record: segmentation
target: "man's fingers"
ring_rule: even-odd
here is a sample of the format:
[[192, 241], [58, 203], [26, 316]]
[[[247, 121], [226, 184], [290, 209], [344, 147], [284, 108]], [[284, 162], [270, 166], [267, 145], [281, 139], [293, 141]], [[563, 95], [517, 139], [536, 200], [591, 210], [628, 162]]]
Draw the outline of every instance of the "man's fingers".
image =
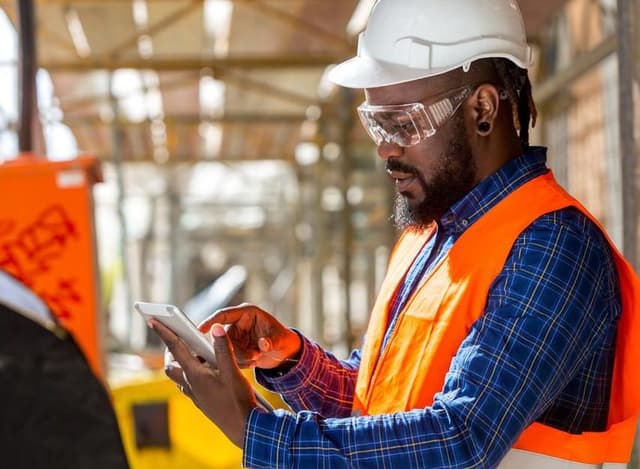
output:
[[164, 352], [164, 364], [165, 368], [173, 364], [177, 364], [177, 363], [168, 348], [165, 347]]
[[170, 379], [176, 383], [180, 391], [181, 392], [194, 401], [194, 396], [190, 385], [183, 370], [178, 366], [176, 367], [165, 367], [165, 373]]
[[256, 367], [257, 363], [257, 359], [252, 358], [250, 359], [243, 359], [236, 357], [236, 361], [238, 365], [241, 369], [249, 368], [253, 368]]
[[239, 373], [239, 368], [232, 350], [232, 344], [223, 326], [219, 324], [215, 324], [212, 328], [212, 334], [214, 341], [214, 349], [215, 351], [217, 364], [224, 379], [232, 377], [235, 373]]
[[158, 321], [151, 319], [149, 325], [158, 335], [166, 345], [169, 351], [174, 358], [188, 374], [195, 364], [200, 364], [199, 360], [193, 356], [191, 352], [180, 338], [168, 328]]
[[240, 305], [224, 308], [217, 311], [211, 316], [202, 322], [198, 327], [201, 332], [206, 333], [210, 330], [213, 325], [217, 323], [222, 324], [234, 324], [242, 318], [244, 314], [251, 312], [255, 312], [256, 307], [245, 303]]
[[173, 381], [178, 385], [188, 389], [189, 385], [188, 381], [186, 378], [184, 371], [181, 367], [177, 366], [170, 366], [165, 368], [165, 374]]

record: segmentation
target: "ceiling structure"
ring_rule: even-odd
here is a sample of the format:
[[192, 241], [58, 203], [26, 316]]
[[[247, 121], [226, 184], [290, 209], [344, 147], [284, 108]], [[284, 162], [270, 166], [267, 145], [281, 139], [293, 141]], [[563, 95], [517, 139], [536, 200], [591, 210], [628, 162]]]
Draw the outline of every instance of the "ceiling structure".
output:
[[[109, 159], [116, 147], [123, 161], [188, 162], [215, 159], [229, 161], [278, 158], [293, 161], [297, 143], [314, 138], [317, 127], [314, 123], [330, 105], [331, 89], [323, 78], [327, 67], [353, 55], [356, 47], [355, 36], [373, 2], [368, 0], [36, 0], [38, 64], [50, 73], [62, 115], [62, 122], [71, 128], [81, 150]], [[534, 38], [542, 25], [564, 1], [521, 0], [521, 5], [530, 36]], [[16, 1], [1, 0], [0, 5], [16, 25]]]
[[[395, 234], [389, 222], [394, 191], [385, 174], [377, 168], [372, 145], [350, 111], [363, 97], [341, 92], [326, 82], [327, 68], [355, 54], [357, 37], [375, 0], [35, 0], [38, 65], [49, 73], [60, 112], [41, 113], [41, 117], [60, 120], [72, 130], [79, 149], [107, 161], [125, 162], [126, 172], [120, 164], [105, 165], [106, 182], [96, 194], [101, 254], [120, 257], [123, 265], [135, 265], [125, 277], [120, 312], [125, 327], [129, 323], [131, 298], [158, 290], [180, 305], [195, 292], [196, 277], [206, 278], [229, 262], [245, 266], [250, 271], [247, 297], [280, 311], [297, 311], [296, 294], [308, 299], [299, 317], [313, 317], [317, 337], [324, 336], [324, 316], [329, 324], [351, 323], [351, 282], [355, 279], [369, 294], [357, 295], [365, 306], [353, 308], [354, 323], [363, 322], [368, 310], [364, 302], [373, 299], [377, 275], [384, 270], [385, 252], [377, 248], [390, 245]], [[519, 0], [530, 39], [536, 42], [547, 20], [566, 0]], [[0, 0], [0, 6], [16, 25], [16, 0]], [[322, 164], [313, 165], [313, 145], [299, 145], [305, 141], [322, 145]], [[130, 328], [124, 327], [120, 341], [131, 344]], [[153, 271], [137, 284], [136, 273]], [[201, 259], [201, 274], [191, 264]], [[343, 303], [346, 322], [338, 318]], [[342, 332], [332, 329], [334, 343]], [[118, 224], [126, 239], [113, 229]], [[328, 285], [327, 291], [310, 285]], [[339, 272], [343, 274], [343, 298]]]

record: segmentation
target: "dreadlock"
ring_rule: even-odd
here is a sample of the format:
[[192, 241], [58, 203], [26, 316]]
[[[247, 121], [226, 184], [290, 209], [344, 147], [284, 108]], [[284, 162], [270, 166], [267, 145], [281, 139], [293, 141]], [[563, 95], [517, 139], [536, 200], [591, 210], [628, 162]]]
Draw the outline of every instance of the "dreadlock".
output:
[[537, 110], [533, 100], [531, 84], [528, 75], [527, 70], [519, 67], [509, 60], [501, 58], [489, 59], [495, 70], [499, 81], [508, 95], [512, 108], [514, 125], [519, 134], [520, 141], [525, 149], [529, 147], [529, 127], [535, 127], [537, 119]]

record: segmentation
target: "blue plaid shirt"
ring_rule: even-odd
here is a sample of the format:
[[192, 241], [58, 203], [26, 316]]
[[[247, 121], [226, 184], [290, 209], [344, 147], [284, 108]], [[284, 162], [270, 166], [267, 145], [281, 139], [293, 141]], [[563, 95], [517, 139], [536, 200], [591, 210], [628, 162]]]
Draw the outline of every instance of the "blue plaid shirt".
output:
[[[245, 432], [243, 465], [253, 468], [382, 467], [459, 468], [496, 466], [526, 427], [535, 421], [569, 432], [600, 431], [606, 427], [616, 328], [621, 309], [618, 280], [609, 247], [598, 229], [579, 211], [569, 208], [541, 216], [518, 237], [502, 271], [490, 289], [485, 314], [475, 323], [453, 359], [443, 387], [431, 407], [393, 414], [361, 417], [350, 417], [355, 384], [361, 355], [356, 349], [347, 360], [340, 360], [304, 337], [300, 362], [284, 376], [258, 370], [257, 377], [263, 385], [281, 394], [297, 413], [281, 410], [268, 413], [255, 409], [249, 415]], [[439, 220], [437, 239], [425, 247], [406, 277], [395, 307], [397, 311], [436, 260], [445, 254], [459, 236], [494, 205], [524, 183], [546, 172], [546, 150], [534, 147], [479, 184]]]

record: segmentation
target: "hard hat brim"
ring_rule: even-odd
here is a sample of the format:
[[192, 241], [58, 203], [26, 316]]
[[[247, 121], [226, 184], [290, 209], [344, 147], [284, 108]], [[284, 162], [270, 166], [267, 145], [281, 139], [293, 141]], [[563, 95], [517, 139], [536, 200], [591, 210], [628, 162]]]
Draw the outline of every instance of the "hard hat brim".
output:
[[367, 56], [356, 56], [335, 66], [328, 74], [328, 79], [335, 84], [348, 88], [363, 89], [395, 85], [425, 78], [441, 75], [483, 58], [504, 58], [511, 61], [521, 68], [528, 69], [532, 63], [532, 59], [527, 60], [523, 57], [519, 57], [506, 53], [489, 53], [476, 56], [463, 63], [454, 63], [447, 67], [434, 68], [428, 69], [413, 68], [374, 59]]
[[361, 89], [381, 87], [399, 84], [442, 74], [460, 67], [460, 65], [456, 65], [452, 67], [426, 70], [406, 67], [406, 66], [393, 64], [373, 59], [369, 57], [355, 57], [337, 65], [329, 72], [328, 79], [335, 84], [348, 88]]

